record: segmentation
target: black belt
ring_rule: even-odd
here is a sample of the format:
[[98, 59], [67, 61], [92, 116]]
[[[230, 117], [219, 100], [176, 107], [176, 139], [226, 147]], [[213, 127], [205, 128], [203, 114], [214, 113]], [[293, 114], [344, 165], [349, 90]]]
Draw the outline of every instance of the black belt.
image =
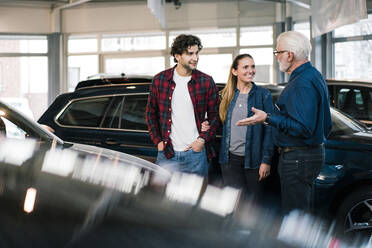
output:
[[285, 147], [278, 147], [278, 150], [280, 154], [289, 152], [297, 150], [307, 150], [319, 148], [323, 146], [323, 144], [318, 144], [320, 145], [306, 146], [301, 146]]

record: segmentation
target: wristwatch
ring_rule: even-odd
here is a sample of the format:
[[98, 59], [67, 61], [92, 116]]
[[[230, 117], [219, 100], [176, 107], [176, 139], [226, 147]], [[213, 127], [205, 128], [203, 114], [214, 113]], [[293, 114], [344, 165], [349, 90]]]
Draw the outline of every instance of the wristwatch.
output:
[[263, 124], [268, 125], [269, 125], [269, 123], [271, 115], [270, 113], [267, 113], [267, 115], [263, 123]]

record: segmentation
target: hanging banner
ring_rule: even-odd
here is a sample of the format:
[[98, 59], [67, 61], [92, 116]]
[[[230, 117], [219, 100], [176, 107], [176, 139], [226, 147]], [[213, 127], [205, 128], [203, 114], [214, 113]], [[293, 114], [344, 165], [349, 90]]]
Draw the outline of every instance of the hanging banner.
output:
[[166, 22], [165, 9], [166, 5], [165, 0], [147, 0], [147, 5], [148, 7], [154, 15], [159, 21], [162, 27], [162, 28], [166, 28]]
[[312, 36], [315, 37], [333, 30], [344, 25], [351, 24], [357, 22], [361, 19], [367, 18], [367, 11], [366, 0], [311, 0], [312, 26]]

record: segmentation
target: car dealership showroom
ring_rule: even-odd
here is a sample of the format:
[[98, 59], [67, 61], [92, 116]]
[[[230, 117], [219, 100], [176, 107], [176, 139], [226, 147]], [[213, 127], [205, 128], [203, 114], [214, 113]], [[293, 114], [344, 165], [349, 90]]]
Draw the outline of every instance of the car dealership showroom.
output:
[[372, 0], [0, 0], [0, 248], [27, 247], [256, 247], [372, 248]]

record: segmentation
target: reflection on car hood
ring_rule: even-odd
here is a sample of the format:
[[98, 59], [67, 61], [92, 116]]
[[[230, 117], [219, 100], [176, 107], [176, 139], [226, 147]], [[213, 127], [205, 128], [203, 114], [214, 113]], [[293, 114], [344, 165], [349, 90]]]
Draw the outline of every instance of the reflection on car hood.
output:
[[370, 131], [366, 132], [359, 132], [352, 134], [359, 137], [371, 138], [372, 140], [372, 132]]
[[351, 135], [351, 140], [356, 143], [363, 145], [363, 149], [366, 150], [372, 151], [372, 132], [368, 131], [364, 131], [362, 132], [358, 132]]
[[104, 157], [115, 159], [119, 161], [129, 165], [140, 166], [144, 168], [162, 175], [162, 176], [170, 178], [170, 173], [166, 170], [159, 166], [146, 160], [124, 153], [119, 152], [112, 150], [98, 147], [94, 146], [68, 142], [64, 142], [65, 144], [69, 144], [73, 145], [69, 148], [78, 152], [81, 152], [89, 154], [98, 154], [101, 156], [106, 156]]

